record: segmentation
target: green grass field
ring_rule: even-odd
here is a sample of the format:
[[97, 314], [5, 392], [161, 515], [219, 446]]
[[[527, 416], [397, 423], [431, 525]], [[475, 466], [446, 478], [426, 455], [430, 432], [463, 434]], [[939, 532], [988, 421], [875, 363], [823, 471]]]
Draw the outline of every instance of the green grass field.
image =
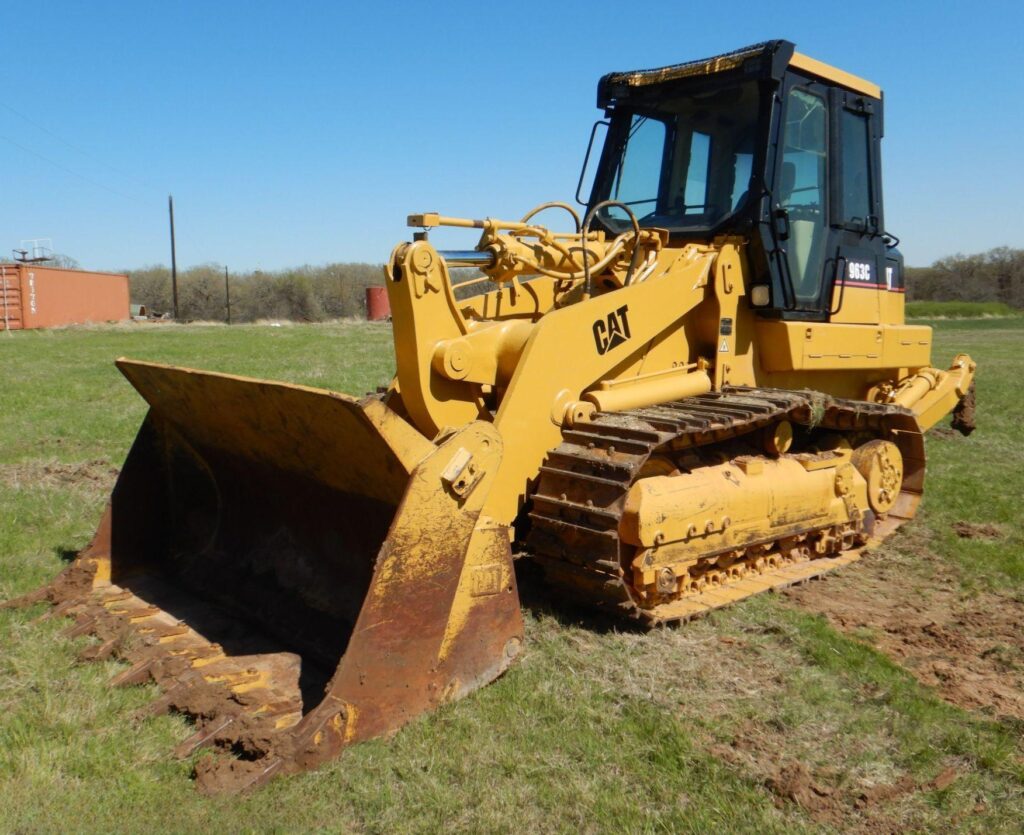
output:
[[1002, 302], [932, 301], [915, 301], [906, 303], [906, 317], [911, 318], [973, 318], [1019, 316], [1023, 313]]
[[[603, 628], [533, 593], [526, 614], [528, 644], [524, 658], [497, 683], [408, 726], [393, 738], [359, 745], [317, 772], [277, 780], [251, 796], [206, 798], [195, 792], [190, 777], [195, 760], [175, 761], [169, 751], [191, 732], [181, 716], [134, 720], [133, 713], [155, 697], [154, 687], [110, 688], [118, 662], [80, 664], [74, 659], [86, 639], [62, 639], [60, 619], [32, 623], [44, 609], [0, 610], [0, 832], [109, 831], [486, 831], [633, 832], [950, 831], [1019, 832], [1024, 814], [1024, 705], [1013, 701], [1024, 680], [1024, 644], [1016, 629], [1024, 609], [1024, 557], [1019, 506], [1024, 490], [1020, 421], [1024, 318], [937, 321], [936, 365], [965, 350], [978, 361], [979, 430], [967, 440], [943, 430], [928, 437], [929, 484], [921, 515], [876, 553], [838, 575], [806, 588], [826, 590], [814, 600], [796, 593], [760, 597], [680, 628], [643, 633]], [[122, 355], [301, 383], [360, 394], [386, 382], [392, 369], [389, 326], [366, 324], [279, 327], [146, 325], [0, 334], [0, 600], [31, 590], [60, 571], [63, 556], [86, 545], [118, 468], [144, 414], [143, 403], [111, 364]], [[830, 603], [851, 595], [885, 603], [884, 616], [921, 610], [922, 625], [898, 645], [885, 621], [841, 615]], [[958, 663], [985, 663], [982, 678], [950, 687]], [[937, 625], [928, 621], [948, 609], [958, 617]], [[949, 652], [945, 678], [929, 673]], [[931, 640], [939, 625], [948, 641]]]

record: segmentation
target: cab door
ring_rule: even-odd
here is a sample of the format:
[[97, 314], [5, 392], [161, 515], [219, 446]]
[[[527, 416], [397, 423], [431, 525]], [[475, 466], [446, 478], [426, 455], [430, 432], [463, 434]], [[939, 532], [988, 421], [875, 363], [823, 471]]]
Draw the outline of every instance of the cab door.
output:
[[824, 278], [828, 258], [829, 218], [829, 92], [827, 86], [788, 74], [784, 89], [772, 191], [774, 197], [771, 222], [776, 245], [776, 256], [773, 260], [778, 295], [777, 304], [785, 318], [821, 318], [825, 309], [824, 298], [827, 294]]
[[790, 71], [783, 86], [772, 186], [773, 206], [771, 214], [773, 291], [774, 308], [783, 319], [877, 323], [879, 319], [879, 290], [884, 290], [886, 253], [882, 231], [880, 180], [878, 152], [881, 129], [875, 101]]
[[830, 264], [826, 264], [826, 272], [832, 273], [829, 313], [831, 321], [872, 324], [880, 322], [880, 302], [883, 293], [889, 290], [886, 266], [886, 249], [883, 229], [879, 149], [881, 136], [880, 102], [834, 87], [830, 93], [831, 115], [831, 157], [833, 161], [830, 202], [831, 209]]

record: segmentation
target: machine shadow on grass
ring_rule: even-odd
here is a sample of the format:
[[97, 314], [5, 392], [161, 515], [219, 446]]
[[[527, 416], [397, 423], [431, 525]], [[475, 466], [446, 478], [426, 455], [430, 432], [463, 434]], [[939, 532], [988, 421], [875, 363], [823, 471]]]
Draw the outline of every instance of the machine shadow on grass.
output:
[[564, 592], [552, 586], [545, 581], [542, 568], [530, 560], [528, 554], [517, 554], [515, 561], [516, 580], [521, 604], [534, 618], [551, 617], [561, 626], [578, 626], [599, 635], [616, 633], [645, 634], [653, 629], [637, 622], [624, 620], [611, 614], [603, 614], [565, 597]]

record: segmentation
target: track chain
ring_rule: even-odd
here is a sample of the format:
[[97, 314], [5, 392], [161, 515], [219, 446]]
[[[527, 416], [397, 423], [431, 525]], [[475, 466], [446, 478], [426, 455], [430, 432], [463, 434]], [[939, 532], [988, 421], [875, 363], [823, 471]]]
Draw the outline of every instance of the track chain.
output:
[[864, 430], [882, 431], [888, 417], [909, 414], [900, 407], [831, 398], [815, 392], [737, 387], [682, 400], [623, 412], [598, 414], [591, 421], [564, 430], [562, 443], [548, 454], [533, 494], [529, 513], [530, 529], [525, 543], [534, 560], [543, 567], [547, 582], [574, 599], [599, 610], [635, 619], [661, 621], [635, 603], [622, 576], [636, 548], [619, 540], [618, 528], [627, 493], [652, 459], [662, 452], [710, 447], [775, 425], [781, 420], [843, 431]]

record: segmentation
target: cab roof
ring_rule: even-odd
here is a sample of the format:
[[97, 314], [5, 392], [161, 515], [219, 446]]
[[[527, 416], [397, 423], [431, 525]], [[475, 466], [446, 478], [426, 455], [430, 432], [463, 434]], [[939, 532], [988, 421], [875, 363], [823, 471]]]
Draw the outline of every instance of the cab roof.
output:
[[787, 68], [792, 68], [870, 98], [881, 99], [882, 92], [878, 85], [797, 52], [793, 43], [785, 40], [774, 40], [756, 44], [713, 57], [658, 68], [610, 73], [602, 77], [598, 85], [598, 107], [607, 107], [641, 88], [695, 77], [727, 74], [745, 77], [769, 77], [780, 79]]

